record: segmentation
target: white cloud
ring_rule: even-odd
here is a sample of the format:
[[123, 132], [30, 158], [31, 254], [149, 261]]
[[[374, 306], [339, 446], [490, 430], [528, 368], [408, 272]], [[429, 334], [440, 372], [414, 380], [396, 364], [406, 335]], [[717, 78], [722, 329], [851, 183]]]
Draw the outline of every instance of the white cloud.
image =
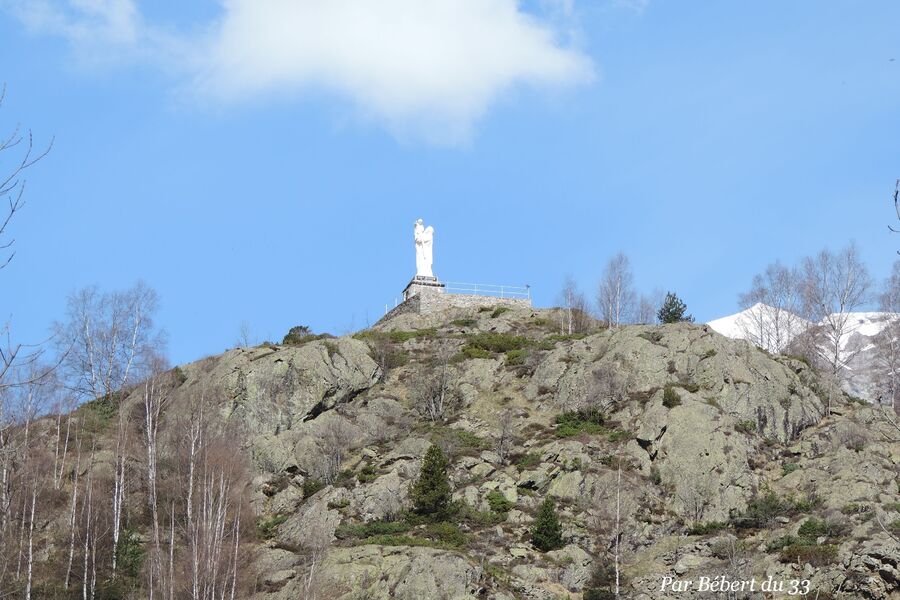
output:
[[236, 102], [262, 97], [324, 90], [347, 100], [365, 116], [383, 123], [395, 131], [410, 131], [451, 142], [467, 136], [472, 126], [504, 92], [521, 85], [550, 90], [592, 80], [594, 70], [589, 58], [560, 39], [559, 8], [570, 15], [573, 0], [541, 0], [556, 8], [543, 8], [530, 14], [521, 8], [519, 0], [222, 0], [222, 15], [200, 36], [163, 36], [145, 24], [133, 0], [11, 0], [16, 12], [31, 28], [64, 36], [78, 46], [112, 45], [140, 55], [153, 54], [158, 64], [178, 62], [193, 91], [213, 101]]
[[134, 0], [0, 0], [0, 8], [18, 17], [29, 31], [38, 34], [54, 35], [67, 40], [71, 45], [79, 61], [92, 65], [129, 64], [138, 61], [150, 61], [157, 65], [170, 67], [178, 55], [184, 55], [185, 42], [146, 23], [143, 19]]

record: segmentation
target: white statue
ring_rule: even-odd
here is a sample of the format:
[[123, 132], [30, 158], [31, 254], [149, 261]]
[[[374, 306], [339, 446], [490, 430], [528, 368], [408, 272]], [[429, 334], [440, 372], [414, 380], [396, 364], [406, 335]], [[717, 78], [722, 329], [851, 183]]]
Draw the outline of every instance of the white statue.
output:
[[414, 230], [414, 235], [416, 251], [416, 276], [434, 278], [432, 270], [433, 260], [433, 245], [434, 229], [432, 226], [424, 227], [422, 219], [418, 219], [415, 223]]

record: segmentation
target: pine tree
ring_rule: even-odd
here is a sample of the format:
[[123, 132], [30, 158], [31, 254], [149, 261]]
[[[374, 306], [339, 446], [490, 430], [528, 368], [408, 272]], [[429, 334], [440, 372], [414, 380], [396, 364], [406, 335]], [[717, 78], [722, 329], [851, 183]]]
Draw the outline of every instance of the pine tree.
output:
[[418, 479], [411, 490], [411, 496], [413, 500], [416, 512], [425, 515], [440, 517], [445, 514], [450, 503], [452, 491], [447, 474], [448, 466], [447, 458], [438, 446], [432, 445], [424, 455], [421, 471]]
[[544, 552], [561, 548], [563, 545], [561, 526], [557, 515], [555, 503], [551, 498], [547, 498], [540, 506], [532, 530], [532, 542], [535, 547]]
[[668, 292], [664, 301], [657, 314], [658, 320], [662, 323], [666, 324], [670, 323], [687, 322], [693, 322], [693, 317], [690, 315], [685, 315], [688, 306], [673, 292]]

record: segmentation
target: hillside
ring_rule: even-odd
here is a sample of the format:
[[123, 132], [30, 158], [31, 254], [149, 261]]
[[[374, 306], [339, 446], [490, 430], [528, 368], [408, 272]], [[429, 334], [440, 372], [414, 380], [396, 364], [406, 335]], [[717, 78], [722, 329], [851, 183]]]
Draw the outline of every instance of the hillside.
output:
[[[816, 339], [822, 355], [826, 357], [834, 354], [828, 334], [824, 332], [826, 319], [845, 322], [840, 340], [841, 384], [846, 393], [871, 402], [883, 401], [885, 370], [889, 369], [891, 348], [896, 346], [894, 328], [889, 326], [898, 319], [896, 313], [880, 312], [852, 312], [843, 316], [831, 315], [819, 323], [811, 323], [797, 315], [760, 304], [731, 315], [710, 321], [706, 324], [715, 331], [732, 339], [747, 340], [771, 352], [790, 352], [792, 347], [802, 347], [806, 339]], [[780, 322], [775, 324], [776, 313]]]
[[[633, 326], [560, 336], [554, 310], [497, 309], [480, 311], [459, 309], [431, 315], [402, 315], [348, 338], [297, 340], [298, 344], [236, 349], [179, 368], [168, 382], [169, 398], [160, 418], [160, 445], [182, 446], [186, 429], [179, 411], [212, 399], [217, 421], [227, 424], [249, 475], [243, 495], [253, 525], [242, 544], [243, 594], [256, 600], [429, 598], [552, 599], [608, 596], [617, 547], [623, 598], [685, 598], [714, 596], [658, 590], [663, 576], [808, 579], [820, 598], [900, 598], [900, 494], [898, 490], [900, 435], [881, 408], [846, 401], [826, 417], [816, 375], [805, 363], [723, 337], [707, 325]], [[433, 443], [447, 455], [454, 508], [443, 522], [412, 513], [411, 490], [420, 473], [423, 456]], [[562, 528], [563, 547], [543, 553], [531, 543], [531, 529], [540, 504], [554, 498]], [[44, 519], [39, 542], [45, 562], [64, 561], [65, 502], [58, 502], [59, 514]], [[147, 545], [146, 480], [135, 475], [125, 513], [129, 528]], [[417, 409], [437, 381], [443, 382], [445, 409], [441, 418]], [[113, 447], [112, 426], [100, 424], [97, 470], [109, 469], [102, 455]], [[144, 392], [138, 388], [121, 405], [139, 426]], [[143, 473], [142, 454], [136, 449], [130, 468]], [[82, 465], [81, 481], [91, 469]]]

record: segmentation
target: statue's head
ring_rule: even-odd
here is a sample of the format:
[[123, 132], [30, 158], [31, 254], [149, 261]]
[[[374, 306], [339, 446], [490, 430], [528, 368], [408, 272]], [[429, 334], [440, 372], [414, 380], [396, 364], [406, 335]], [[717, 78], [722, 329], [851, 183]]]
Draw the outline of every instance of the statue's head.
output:
[[418, 226], [423, 226], [423, 219], [420, 218], [415, 221], [415, 225]]

